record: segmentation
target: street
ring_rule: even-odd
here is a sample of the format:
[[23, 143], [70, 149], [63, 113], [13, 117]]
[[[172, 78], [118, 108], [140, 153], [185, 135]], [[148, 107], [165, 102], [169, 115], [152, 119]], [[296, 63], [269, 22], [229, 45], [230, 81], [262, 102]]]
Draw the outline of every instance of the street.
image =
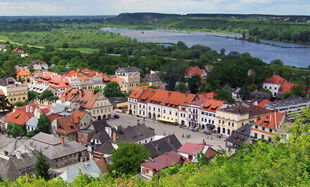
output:
[[[224, 141], [226, 137], [219, 138], [218, 139], [216, 135], [208, 135], [204, 134], [201, 132], [193, 132], [187, 129], [179, 128], [179, 127], [172, 124], [160, 122], [155, 120], [156, 121], [154, 121], [150, 119], [145, 119], [145, 125], [154, 129], [156, 134], [159, 135], [167, 135], [172, 134], [174, 133], [181, 143], [184, 144], [185, 142], [198, 143], [203, 143], [203, 139], [209, 145], [211, 145], [214, 149], [219, 150], [222, 148], [225, 149], [225, 143]], [[128, 114], [116, 113], [121, 117], [118, 119], [110, 119], [106, 122], [112, 126], [117, 126], [122, 125], [120, 126], [125, 127], [137, 125], [137, 120], [139, 120], [141, 124], [143, 122], [143, 118], [127, 115]], [[190, 135], [190, 138], [187, 138], [187, 135]]]

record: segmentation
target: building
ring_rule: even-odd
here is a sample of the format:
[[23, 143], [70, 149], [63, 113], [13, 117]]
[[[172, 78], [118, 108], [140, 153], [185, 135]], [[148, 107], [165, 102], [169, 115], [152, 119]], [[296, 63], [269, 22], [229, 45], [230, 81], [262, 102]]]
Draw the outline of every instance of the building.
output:
[[2, 180], [6, 180], [8, 179], [13, 180], [17, 180], [19, 177], [24, 176], [27, 174], [31, 176], [32, 174], [33, 176], [36, 170], [36, 166], [37, 159], [39, 155], [39, 152], [34, 150], [35, 151], [30, 151], [22, 152], [16, 151], [10, 155], [1, 155], [0, 158], [0, 175]]
[[79, 173], [85, 174], [91, 177], [97, 178], [101, 175], [103, 174], [101, 170], [95, 161], [92, 160], [84, 163], [80, 163], [74, 166], [68, 168], [61, 174], [58, 176], [61, 178], [66, 182], [68, 183], [72, 183], [76, 177], [77, 177], [81, 174]]
[[174, 134], [164, 137], [157, 140], [152, 141], [144, 145], [150, 153], [151, 157], [153, 158], [157, 156], [158, 155], [172, 151], [174, 151], [176, 152], [182, 145]]
[[191, 127], [196, 127], [202, 129], [208, 129], [213, 130], [215, 127], [216, 115], [216, 111], [223, 108], [227, 107], [227, 103], [226, 105], [224, 101], [221, 101], [213, 99], [206, 98], [202, 98], [202, 99], [197, 100], [190, 103], [189, 104], [187, 108], [188, 113], [187, 122], [181, 122], [183, 125]]
[[0, 44], [0, 52], [6, 52], [8, 50], [4, 47], [7, 47], [3, 44]]
[[160, 79], [158, 75], [158, 72], [154, 71], [151, 71], [149, 74], [145, 75], [145, 76], [142, 80], [143, 83], [148, 83], [148, 86], [153, 86], [158, 87], [165, 86], [165, 85]]
[[208, 160], [209, 159], [212, 159], [217, 153], [215, 150], [205, 144], [205, 142], [202, 144], [198, 144], [186, 142], [186, 143], [182, 145], [183, 146], [178, 149], [178, 153], [189, 161], [194, 162], [198, 162], [198, 156], [200, 153], [206, 156]]
[[59, 137], [64, 136], [67, 140], [72, 141], [77, 141], [78, 139], [78, 131], [80, 130], [89, 128], [91, 124], [92, 120], [92, 118], [90, 114], [86, 112], [78, 110], [75, 110], [73, 113], [72, 110], [69, 110], [71, 114], [63, 116], [59, 116], [59, 117], [54, 119], [51, 124], [53, 133], [57, 136]]
[[299, 96], [290, 96], [289, 98], [282, 100], [274, 102], [271, 102], [265, 105], [265, 109], [266, 107], [267, 109], [277, 111], [281, 113], [286, 113], [288, 118], [288, 120], [294, 120], [297, 113], [301, 113], [302, 111], [303, 110], [310, 107], [310, 99], [306, 99]]
[[129, 66], [127, 67], [120, 67], [115, 71], [115, 75], [116, 77], [111, 80], [117, 82], [120, 84], [121, 90], [121, 91], [126, 92], [130, 92], [128, 91], [132, 90], [137, 87], [137, 86], [140, 82], [140, 71], [138, 68], [134, 67], [129, 67]]
[[5, 96], [6, 96], [8, 100], [11, 104], [15, 104], [17, 102], [24, 102], [28, 100], [28, 89], [27, 85], [17, 82], [14, 78], [10, 77], [6, 78], [1, 78], [0, 81], [0, 89]]
[[216, 129], [218, 133], [225, 135], [230, 135], [236, 130], [245, 125], [249, 123], [254, 123], [259, 120], [263, 117], [268, 113], [271, 111], [264, 108], [256, 106], [250, 103], [237, 103], [226, 108], [222, 109], [216, 111], [216, 115], [215, 128]]
[[52, 168], [59, 168], [74, 164], [80, 162], [84, 162], [88, 160], [89, 160], [89, 155], [86, 147], [82, 145], [75, 141], [69, 142], [65, 142], [65, 138], [63, 137], [59, 138], [52, 135], [40, 132], [40, 133], [34, 136], [22, 146], [41, 152], [47, 158], [49, 163]]
[[203, 79], [206, 79], [207, 75], [207, 74], [204, 69], [202, 69], [197, 66], [191, 66], [187, 71], [186, 75], [185, 76], [186, 78], [190, 78], [196, 75], [200, 76], [202, 80]]
[[25, 58], [29, 56], [29, 55], [22, 50], [17, 48], [16, 48], [12, 50], [12, 53], [18, 53], [21, 58]]
[[23, 83], [30, 85], [28, 84], [30, 84], [32, 79], [31, 77], [31, 73], [29, 71], [22, 68], [18, 70], [16, 74], [16, 79]]
[[13, 111], [7, 114], [4, 119], [5, 124], [5, 128], [7, 128], [7, 125], [10, 124], [14, 124], [18, 125], [25, 126], [27, 132], [34, 130], [37, 128], [38, 120], [39, 119], [41, 114], [46, 114], [50, 112], [51, 108], [51, 106], [47, 106], [35, 104], [30, 104], [32, 105], [21, 106], [23, 107], [17, 107], [13, 109]]
[[30, 86], [28, 91], [33, 91], [39, 93], [37, 94], [42, 94], [45, 90], [49, 90], [53, 92], [54, 94], [56, 91], [52, 89], [49, 85], [37, 83], [35, 83]]
[[286, 120], [286, 115], [282, 113], [276, 112], [272, 112], [265, 115], [265, 116], [256, 122], [254, 124], [251, 128], [251, 135], [254, 139], [255, 140], [261, 139], [264, 140], [268, 140], [268, 142], [271, 142], [271, 136], [274, 135], [281, 126]]
[[295, 84], [290, 83], [286, 80], [280, 76], [279, 75], [275, 75], [271, 77], [264, 81], [263, 86], [263, 88], [269, 90], [273, 95], [271, 96], [277, 97], [275, 96], [282, 97], [283, 94], [286, 93], [290, 92], [295, 85]]
[[45, 62], [38, 59], [33, 61], [26, 66], [29, 68], [31, 68], [35, 71], [40, 71], [38, 72], [44, 71], [48, 71], [48, 67], [49, 68], [47, 64]]
[[61, 99], [60, 99], [62, 103], [68, 103], [72, 108], [76, 109], [80, 108], [90, 113], [92, 117], [99, 120], [108, 118], [112, 118], [111, 117], [113, 110], [113, 106], [107, 98], [100, 92], [95, 92], [92, 90], [81, 90], [75, 89], [69, 88], [71, 89], [67, 89], [61, 96]]
[[269, 93], [260, 91], [253, 91], [255, 92], [251, 92], [249, 96], [249, 99], [254, 102], [260, 102], [264, 100], [269, 100], [271, 99], [271, 95]]
[[248, 145], [253, 143], [253, 141], [251, 135], [251, 129], [253, 125], [249, 123], [243, 126], [242, 126], [236, 130], [226, 139], [225, 138], [226, 146], [227, 147], [236, 149], [239, 147], [243, 145]]
[[169, 151], [171, 152], [167, 152], [151, 160], [145, 162], [141, 164], [141, 176], [149, 180], [151, 180], [154, 175], [160, 175], [160, 171], [167, 168], [172, 166], [176, 164], [182, 165], [185, 160], [185, 158], [179, 154], [174, 151]]
[[63, 75], [68, 78], [72, 86], [72, 88], [77, 89], [89, 89], [91, 90], [96, 87], [103, 89], [106, 85], [107, 82], [110, 82], [110, 79], [106, 74], [97, 72], [97, 71], [90, 70], [86, 68], [85, 69], [81, 69], [73, 70]]

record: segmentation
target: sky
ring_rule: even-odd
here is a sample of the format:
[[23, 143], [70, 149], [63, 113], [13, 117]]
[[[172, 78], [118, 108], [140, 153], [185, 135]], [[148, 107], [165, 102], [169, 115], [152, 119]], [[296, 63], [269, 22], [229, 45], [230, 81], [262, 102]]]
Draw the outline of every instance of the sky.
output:
[[50, 15], [115, 15], [127, 12], [147, 12], [170, 13], [186, 14], [187, 13], [231, 13], [254, 14], [265, 14], [288, 15], [310, 15], [310, 0], [0, 0], [0, 16], [27, 16]]

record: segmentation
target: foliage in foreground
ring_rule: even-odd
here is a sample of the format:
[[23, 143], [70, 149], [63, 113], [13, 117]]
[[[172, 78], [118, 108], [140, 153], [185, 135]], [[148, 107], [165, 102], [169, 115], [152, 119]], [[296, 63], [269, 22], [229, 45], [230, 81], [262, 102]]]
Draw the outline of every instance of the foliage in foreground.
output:
[[48, 181], [41, 179], [30, 178], [25, 184], [26, 177], [21, 177], [17, 182], [7, 181], [0, 183], [1, 186], [310, 186], [310, 108], [302, 113], [297, 119], [294, 126], [290, 127], [291, 134], [287, 143], [280, 143], [281, 139], [277, 136], [274, 137], [275, 144], [270, 144], [266, 142], [260, 141], [253, 145], [246, 146], [239, 149], [236, 154], [230, 157], [227, 155], [218, 156], [211, 162], [206, 165], [185, 164], [176, 174], [176, 166], [163, 171], [162, 177], [158, 179], [154, 178], [153, 181], [147, 181], [131, 176], [124, 175], [120, 178], [114, 178], [107, 174], [97, 179], [91, 178], [86, 175], [79, 175], [72, 184], [67, 184], [60, 179], [56, 179]]

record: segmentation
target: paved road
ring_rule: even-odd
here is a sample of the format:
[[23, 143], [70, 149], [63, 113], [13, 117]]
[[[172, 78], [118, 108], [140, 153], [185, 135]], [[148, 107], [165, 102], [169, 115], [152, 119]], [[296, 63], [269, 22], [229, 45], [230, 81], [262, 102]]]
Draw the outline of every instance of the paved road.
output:
[[[213, 149], [218, 149], [225, 148], [225, 144], [224, 139], [226, 138], [217, 138], [216, 135], [211, 135], [213, 136], [202, 134], [204, 133], [197, 132], [193, 132], [187, 129], [180, 128], [171, 124], [155, 121], [148, 119], [145, 120], [145, 125], [154, 129], [155, 129], [155, 133], [158, 135], [165, 135], [172, 134], [174, 133], [182, 144], [186, 142], [197, 143], [202, 143], [204, 139], [208, 145], [212, 145]], [[137, 124], [137, 120], [140, 120], [140, 122], [143, 122], [143, 119], [138, 117], [132, 116], [130, 116], [126, 114], [118, 114], [120, 115], [120, 119], [111, 119], [107, 121], [109, 125], [116, 126], [122, 125], [120, 126], [124, 127], [133, 126]], [[185, 136], [189, 134], [192, 136], [189, 138], [182, 138], [183, 133]]]

